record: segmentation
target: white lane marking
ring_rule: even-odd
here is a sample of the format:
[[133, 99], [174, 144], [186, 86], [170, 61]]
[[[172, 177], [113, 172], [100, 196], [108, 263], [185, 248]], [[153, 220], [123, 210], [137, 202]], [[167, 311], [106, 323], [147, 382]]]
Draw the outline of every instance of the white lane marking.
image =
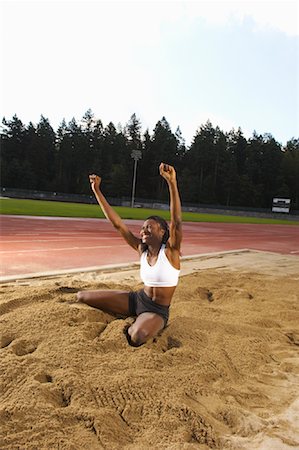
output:
[[41, 234], [39, 233], [34, 233], [36, 234], [28, 233], [14, 233], [15, 236], [29, 236], [31, 237], [38, 236]]
[[[68, 240], [72, 241], [75, 239], [71, 238], [62, 238], [56, 239], [58, 238], [55, 238], [51, 239], [35, 239], [31, 241], [32, 240], [18, 240], [2, 241], [3, 244], [10, 243], [27, 243], [46, 242], [64, 242]], [[109, 237], [83, 237], [83, 239], [80, 235], [80, 240], [82, 239], [95, 240], [105, 240], [112, 239]], [[120, 238], [116, 237], [117, 238], [111, 238], [114, 240], [116, 239], [123, 240], [123, 238], [119, 237]]]
[[91, 246], [85, 247], [80, 247], [76, 246], [76, 247], [56, 248], [45, 249], [31, 250], [26, 250], [4, 251], [0, 251], [0, 254], [13, 254], [30, 253], [45, 252], [56, 251], [75, 250], [91, 249], [110, 248], [127, 247], [127, 243], [123, 245], [111, 246], [95, 246], [89, 247]]
[[299, 253], [299, 250], [295, 251], [291, 251], [290, 253], [292, 254], [297, 253]]

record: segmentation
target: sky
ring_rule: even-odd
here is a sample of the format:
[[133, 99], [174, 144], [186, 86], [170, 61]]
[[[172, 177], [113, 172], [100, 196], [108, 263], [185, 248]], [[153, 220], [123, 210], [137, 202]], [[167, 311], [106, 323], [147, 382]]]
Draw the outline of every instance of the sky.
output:
[[157, 122], [165, 115], [174, 133], [179, 125], [187, 146], [191, 143], [197, 129], [208, 120], [224, 131], [241, 128], [246, 138], [250, 138], [255, 130], [259, 134], [269, 133], [283, 145], [293, 137], [299, 138], [299, 0], [203, 1], [142, 0], [134, 1], [76, 1], [70, 0], [54, 1], [0, 0], [1, 12], [1, 83], [0, 116], [9, 120], [15, 114], [26, 124], [39, 122], [41, 115], [46, 116], [56, 131], [63, 118], [68, 122], [74, 117], [78, 122], [89, 108], [105, 127], [111, 121], [116, 126], [126, 124], [134, 112], [141, 122], [143, 133], [147, 128], [151, 134]]

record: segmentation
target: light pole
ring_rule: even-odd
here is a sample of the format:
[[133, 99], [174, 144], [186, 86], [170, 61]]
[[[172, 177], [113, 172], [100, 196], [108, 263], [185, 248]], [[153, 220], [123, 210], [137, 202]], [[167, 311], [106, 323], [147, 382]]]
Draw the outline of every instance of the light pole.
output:
[[131, 205], [132, 209], [134, 207], [134, 203], [135, 191], [136, 180], [137, 164], [138, 160], [142, 158], [142, 152], [139, 150], [133, 150], [131, 154], [131, 158], [134, 159], [134, 173], [133, 177], [132, 194]]

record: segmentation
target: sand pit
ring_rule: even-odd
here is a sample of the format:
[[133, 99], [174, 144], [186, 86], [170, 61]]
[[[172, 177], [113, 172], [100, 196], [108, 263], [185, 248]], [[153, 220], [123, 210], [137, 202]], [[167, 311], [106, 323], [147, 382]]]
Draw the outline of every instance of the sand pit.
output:
[[184, 260], [182, 276], [172, 304], [169, 325], [162, 335], [140, 348], [129, 347], [122, 329], [133, 319], [120, 319], [75, 302], [75, 293], [81, 288], [136, 288], [140, 286], [137, 269], [114, 272], [75, 274], [46, 279], [25, 280], [1, 284], [0, 318], [1, 322], [0, 341], [1, 362], [0, 449], [88, 449], [226, 449], [299, 449], [299, 258], [258, 252], [246, 252]]

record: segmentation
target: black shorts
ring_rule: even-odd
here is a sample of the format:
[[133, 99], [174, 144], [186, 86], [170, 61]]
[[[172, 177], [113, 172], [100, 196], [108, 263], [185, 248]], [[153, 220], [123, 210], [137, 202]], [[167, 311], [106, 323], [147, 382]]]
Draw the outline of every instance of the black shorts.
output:
[[157, 314], [161, 316], [164, 320], [164, 327], [166, 327], [168, 321], [169, 315], [169, 306], [161, 305], [156, 303], [149, 297], [145, 293], [143, 289], [138, 291], [133, 291], [129, 292], [129, 312], [131, 316], [138, 316], [145, 312], [152, 312]]

